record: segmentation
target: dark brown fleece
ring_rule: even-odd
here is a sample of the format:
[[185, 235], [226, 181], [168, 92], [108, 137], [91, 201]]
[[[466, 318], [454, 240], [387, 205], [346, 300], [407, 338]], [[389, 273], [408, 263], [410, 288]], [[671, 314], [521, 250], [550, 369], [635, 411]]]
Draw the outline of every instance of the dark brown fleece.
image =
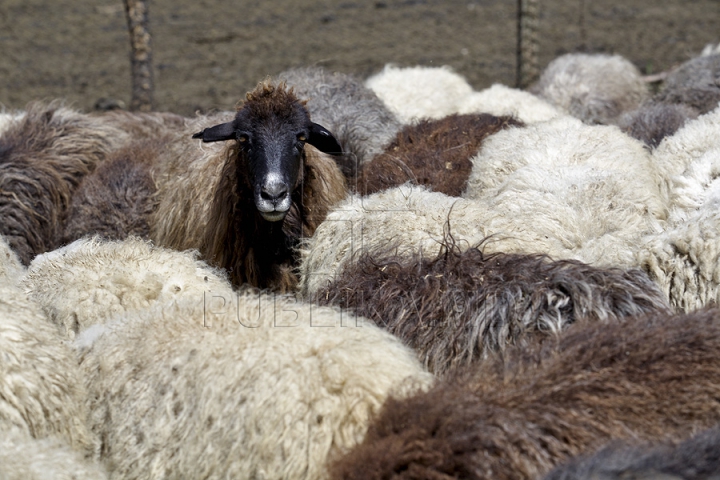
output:
[[488, 114], [474, 114], [460, 115], [456, 114], [437, 120], [422, 120], [413, 125], [409, 125], [402, 129], [382, 153], [369, 162], [363, 164], [358, 175], [356, 188], [358, 193], [367, 195], [409, 182], [426, 186], [433, 190], [452, 196], [460, 196], [465, 189], [472, 166], [471, 158], [476, 154], [485, 138], [505, 128], [523, 125], [511, 117], [498, 117]]
[[579, 323], [571, 327], [556, 343], [507, 351], [503, 358], [484, 363], [467, 373], [439, 383], [429, 391], [404, 400], [390, 399], [372, 421], [363, 442], [331, 465], [332, 479], [443, 479], [448, 478], [514, 480], [532, 479], [545, 474], [558, 464], [579, 453], [596, 449], [613, 439], [653, 440], [658, 438], [681, 439], [700, 429], [717, 425], [720, 417], [720, 310], [708, 310], [685, 315], [659, 314], [606, 323]]
[[[242, 167], [242, 150], [236, 147], [230, 148], [214, 195], [204, 240], [200, 250], [209, 262], [228, 271], [233, 285], [249, 284], [261, 288], [270, 288], [276, 291], [287, 292], [294, 290], [298, 282], [297, 274], [294, 270], [298, 261], [295, 248], [302, 237], [311, 236], [332, 205], [344, 198], [347, 192], [344, 176], [333, 159], [309, 145], [305, 145], [298, 180], [292, 194], [292, 206], [283, 222], [269, 222], [262, 219], [256, 208], [250, 181], [240, 177], [247, 174], [247, 169]], [[246, 102], [241, 108], [249, 109], [255, 122], [261, 123], [291, 116], [292, 110], [303, 104], [282, 84], [276, 87], [268, 83], [261, 83], [255, 91], [248, 93]]]
[[566, 464], [552, 471], [544, 480], [707, 480], [720, 478], [720, 429], [716, 427], [702, 432], [678, 444], [666, 442], [637, 445], [633, 442], [615, 442], [592, 455], [575, 458]]
[[669, 311], [668, 303], [662, 293], [643, 271], [610, 268], [602, 269], [571, 260], [554, 261], [543, 255], [501, 254], [484, 255], [478, 247], [463, 251], [446, 243], [443, 253], [434, 258], [407, 259], [389, 255], [365, 254], [352, 264], [330, 285], [317, 293], [316, 300], [321, 304], [332, 304], [349, 309], [388, 330], [416, 350], [421, 361], [436, 375], [445, 375], [449, 371], [478, 361], [484, 356], [512, 344], [525, 345], [558, 333], [565, 327], [577, 321], [602, 322], [653, 311]]
[[73, 193], [83, 178], [116, 147], [122, 142], [126, 135], [120, 130], [105, 123], [101, 119], [62, 108], [59, 103], [44, 104], [36, 103], [28, 106], [24, 117], [10, 125], [0, 136], [0, 224], [0, 232], [18, 255], [22, 263], [26, 265], [38, 254], [54, 249], [60, 244], [63, 225]]
[[85, 177], [73, 196], [64, 230], [63, 243], [68, 243], [87, 235], [99, 235], [107, 239], [120, 240], [132, 235], [148, 238], [150, 229], [149, 225], [150, 217], [156, 206], [156, 201], [153, 196], [156, 189], [151, 173], [151, 166], [161, 150], [169, 143], [170, 139], [158, 137], [151, 140], [142, 140], [136, 141], [114, 152], [91, 174]]

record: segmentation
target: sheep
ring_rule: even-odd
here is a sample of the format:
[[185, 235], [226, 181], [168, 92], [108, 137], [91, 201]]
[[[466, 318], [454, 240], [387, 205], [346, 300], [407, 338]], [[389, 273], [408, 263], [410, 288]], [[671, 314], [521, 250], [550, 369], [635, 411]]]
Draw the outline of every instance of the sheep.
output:
[[623, 114], [618, 121], [618, 126], [626, 133], [634, 138], [642, 141], [653, 150], [665, 137], [672, 135], [689, 120], [697, 118], [698, 114], [697, 110], [682, 104], [670, 104], [651, 102], [643, 105], [637, 109]]
[[[717, 133], [720, 129], [720, 106], [714, 110], [688, 122], [675, 133], [663, 139], [658, 146], [652, 153], [652, 162], [661, 179], [661, 189], [664, 195], [671, 197], [676, 188], [673, 183], [673, 179], [683, 174], [691, 163], [704, 155], [711, 150], [720, 147]], [[676, 200], [670, 199], [671, 207]]]
[[261, 294], [247, 289], [236, 292], [218, 292], [204, 304], [187, 298], [116, 317], [112, 322], [85, 330], [75, 341], [88, 386], [93, 430], [103, 439], [102, 456], [112, 479], [165, 478], [209, 478], [326, 479], [326, 461], [356, 445], [363, 437], [368, 421], [390, 393], [403, 396], [430, 385], [432, 377], [422, 369], [412, 352], [389, 334], [360, 318], [346, 318], [337, 310], [298, 303], [294, 298], [275, 294]]
[[649, 91], [638, 69], [626, 59], [618, 55], [572, 53], [555, 58], [546, 68], [537, 83], [530, 88], [531, 92], [546, 100], [555, 106], [589, 124], [614, 124], [622, 113], [636, 109], [649, 97]]
[[499, 84], [494, 84], [489, 88], [469, 94], [460, 104], [457, 112], [461, 114], [480, 113], [489, 113], [496, 116], [512, 116], [524, 124], [531, 124], [551, 120], [566, 115], [548, 102], [529, 92], [512, 88]]
[[655, 95], [654, 100], [658, 102], [683, 104], [696, 109], [702, 114], [706, 113], [717, 108], [720, 101], [720, 53], [702, 56], [691, 59], [669, 74], [664, 80], [662, 89]]
[[542, 168], [553, 171], [561, 167], [586, 165], [599, 172], [618, 172], [633, 190], [643, 190], [650, 209], [656, 215], [663, 216], [661, 210], [667, 206], [657, 205], [661, 180], [653, 167], [654, 161], [641, 142], [627, 136], [614, 126], [586, 125], [576, 119], [567, 116], [519, 129], [507, 129], [489, 137], [472, 161], [474, 165], [463, 196], [467, 198], [480, 198], [507, 183], [512, 176], [524, 168]]
[[384, 152], [362, 166], [357, 182], [356, 190], [364, 195], [370, 194], [411, 181], [451, 196], [459, 196], [464, 191], [472, 165], [470, 158], [476, 154], [485, 138], [505, 128], [522, 125], [511, 117], [498, 117], [488, 114], [459, 115], [453, 114], [441, 119], [433, 120], [425, 119], [404, 127], [387, 147]]
[[318, 292], [315, 297], [320, 305], [333, 304], [350, 310], [357, 315], [367, 317], [400, 338], [417, 352], [420, 359], [431, 372], [441, 376], [482, 359], [513, 344], [524, 345], [561, 332], [566, 326], [577, 321], [606, 321], [654, 311], [669, 311], [669, 305], [657, 286], [640, 270], [598, 269], [576, 261], [552, 261], [545, 256], [497, 253], [486, 255], [477, 247], [463, 251], [449, 239], [445, 239], [442, 252], [434, 257], [401, 258], [392, 254], [364, 253], [356, 263], [350, 264], [334, 282]]
[[409, 257], [418, 252], [432, 257], [440, 250], [446, 223], [450, 225], [450, 233], [463, 248], [485, 241], [483, 249], [487, 253], [543, 253], [555, 260], [573, 259], [599, 267], [637, 268], [637, 254], [642, 236], [661, 230], [663, 224], [652, 214], [661, 212], [663, 205], [645, 190], [633, 188], [643, 182], [621, 173], [597, 171], [586, 165], [565, 167], [557, 170], [527, 167], [512, 178], [513, 182], [490, 197], [476, 200], [451, 197], [419, 187], [405, 185], [364, 197], [353, 196], [337, 205], [318, 228], [313, 237], [304, 241], [301, 247], [300, 274], [300, 289], [303, 295], [313, 295], [340, 274], [344, 268], [364, 252], [371, 252], [389, 245], [401, 256]]
[[683, 174], [673, 178], [673, 208], [670, 213], [669, 224], [664, 231], [650, 235], [643, 239], [642, 247], [638, 253], [638, 263], [660, 287], [670, 300], [672, 307], [682, 311], [691, 311], [703, 306], [720, 302], [720, 271], [717, 266], [720, 255], [718, 238], [720, 187], [717, 178], [720, 168], [720, 145], [691, 163]]
[[84, 115], [53, 102], [49, 104], [31, 103], [22, 117], [0, 133], [0, 216], [3, 220], [0, 224], [0, 232], [16, 252], [24, 265], [28, 265], [34, 256], [57, 247], [62, 227], [72, 194], [81, 180], [115, 148], [127, 139], [127, 135], [121, 130], [96, 118]]
[[32, 262], [19, 286], [43, 309], [50, 320], [65, 332], [66, 336], [71, 339], [84, 330], [95, 324], [102, 324], [121, 313], [147, 308], [157, 303], [164, 303], [179, 296], [188, 297], [202, 303], [205, 296], [229, 287], [229, 283], [224, 273], [212, 268], [198, 259], [198, 251], [179, 252], [153, 245], [134, 236], [122, 241], [109, 241], [94, 237], [79, 240], [55, 251], [40, 255]]
[[720, 311], [708, 310], [686, 315], [668, 315], [664, 313], [637, 317], [620, 322], [575, 324], [553, 345], [519, 348], [438, 384], [427, 392], [399, 400], [390, 398], [372, 422], [362, 443], [330, 466], [331, 478], [340, 479], [460, 478], [471, 479], [535, 479], [575, 455], [601, 447], [612, 439], [650, 441], [660, 438], [679, 440], [702, 428], [714, 426], [720, 419], [720, 361], [716, 353], [720, 347]]
[[298, 282], [293, 269], [296, 262], [294, 247], [300, 238], [311, 235], [330, 207], [347, 194], [344, 176], [333, 159], [321, 152], [337, 152], [341, 150], [333, 136], [324, 127], [312, 122], [304, 105], [285, 84], [265, 81], [247, 95], [246, 101], [238, 110], [234, 119], [205, 129], [193, 136], [205, 142], [233, 141], [219, 148], [203, 147], [174, 148], [164, 152], [155, 168], [159, 202], [151, 221], [151, 237], [157, 244], [180, 250], [197, 247], [209, 263], [228, 270], [233, 285], [244, 284], [290, 292]]
[[4, 480], [40, 480], [44, 479], [63, 480], [107, 480], [107, 474], [99, 464], [86, 459], [76, 451], [71, 449], [63, 441], [53, 438], [35, 439], [21, 432], [0, 432], [0, 477]]
[[122, 239], [132, 235], [149, 238], [151, 217], [157, 205], [157, 200], [154, 196], [156, 189], [151, 170], [154, 161], [171, 140], [167, 138], [156, 138], [152, 140], [141, 140], [135, 141], [111, 153], [108, 157], [95, 171], [84, 178], [73, 195], [64, 226], [61, 244], [67, 244], [85, 236], [97, 234], [109, 239]]
[[20, 111], [12, 112], [8, 112], [4, 111], [0, 113], [0, 135], [5, 130], [11, 126], [17, 121], [21, 119], [24, 115], [24, 112]]
[[401, 128], [400, 122], [378, 97], [359, 78], [338, 72], [330, 73], [319, 67], [294, 68], [283, 72], [277, 77], [292, 87], [298, 97], [307, 99], [306, 105], [312, 119], [330, 130], [335, 135], [345, 155], [338, 158], [343, 172], [349, 181], [355, 178], [358, 168], [381, 152]]
[[457, 112], [459, 107], [467, 96], [471, 94], [473, 90], [469, 83], [460, 75], [456, 73], [448, 66], [440, 67], [424, 67], [420, 66], [403, 68], [388, 64], [382, 71], [368, 78], [365, 83], [404, 124], [411, 123], [422, 118], [429, 118], [438, 119]]
[[717, 453], [720, 448], [720, 431], [717, 427], [701, 432], [678, 444], [664, 442], [658, 445], [639, 445], [627, 442], [614, 442], [590, 456], [581, 456], [555, 469], [543, 478], [546, 480], [635, 480], [656, 478], [661, 479], [705, 480], [711, 478], [717, 478], [720, 474], [720, 460]]
[[0, 391], [0, 437], [6, 431], [19, 431], [37, 439], [56, 437], [63, 440], [67, 445], [88, 456], [96, 454], [97, 440], [87, 426], [88, 417], [85, 402], [87, 394], [81, 379], [75, 356], [68, 345], [64, 343], [56, 327], [49, 322], [38, 306], [33, 303], [15, 286], [0, 278]]
[[17, 255], [10, 247], [8, 243], [2, 235], [0, 235], [0, 282], [10, 282], [11, 285], [16, 284], [25, 273], [25, 267], [21, 264]]

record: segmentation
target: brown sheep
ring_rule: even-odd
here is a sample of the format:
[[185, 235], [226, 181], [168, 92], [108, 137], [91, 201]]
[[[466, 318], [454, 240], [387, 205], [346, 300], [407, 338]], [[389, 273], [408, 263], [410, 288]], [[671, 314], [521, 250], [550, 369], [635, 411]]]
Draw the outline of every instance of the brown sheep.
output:
[[720, 478], [720, 429], [716, 427], [702, 432], [676, 445], [666, 442], [656, 445], [638, 445], [626, 442], [615, 442], [590, 456], [581, 456], [554, 470], [544, 480], [703, 480]]
[[415, 124], [404, 127], [382, 153], [369, 162], [362, 164], [358, 177], [356, 188], [360, 194], [367, 195], [409, 182], [427, 186], [432, 190], [452, 196], [460, 196], [465, 189], [472, 166], [471, 158], [476, 154], [485, 138], [507, 127], [523, 125], [518, 121], [508, 116], [497, 117], [489, 114], [470, 114], [462, 115], [454, 114], [438, 120], [422, 120]]
[[504, 356], [442, 382], [429, 391], [404, 400], [390, 399], [373, 421], [363, 442], [343, 457], [336, 458], [331, 468], [335, 479], [477, 479], [516, 480], [537, 478], [572, 456], [599, 448], [613, 439], [635, 439], [647, 441], [663, 438], [679, 440], [700, 429], [716, 425], [720, 418], [720, 312], [717, 308], [686, 315], [654, 314], [611, 323], [579, 323], [569, 328], [553, 346], [548, 341], [541, 347], [508, 351]]
[[114, 152], [91, 174], [85, 177], [73, 196], [63, 234], [62, 243], [69, 243], [84, 236], [97, 234], [107, 239], [120, 240], [132, 235], [148, 239], [150, 231], [149, 221], [157, 203], [154, 197], [156, 189], [150, 166], [170, 140], [169, 138], [156, 138], [151, 140], [141, 140], [133, 142]]
[[312, 234], [331, 206], [346, 196], [345, 178], [333, 158], [321, 152], [341, 153], [341, 148], [330, 132], [312, 121], [305, 106], [286, 85], [265, 81], [247, 95], [245, 103], [239, 106], [234, 119], [203, 130], [193, 136], [205, 142], [230, 141], [220, 148], [195, 144], [178, 156], [174, 148], [162, 157], [158, 177], [159, 206], [153, 217], [150, 236], [158, 244], [177, 249], [198, 248], [209, 263], [227, 270], [234, 285], [243, 284], [289, 292], [298, 283], [294, 269], [297, 262], [295, 247], [301, 238]]
[[446, 241], [443, 252], [433, 258], [406, 258], [391, 255], [364, 254], [329, 285], [315, 295], [321, 305], [334, 304], [370, 319], [400, 338], [415, 350], [431, 372], [439, 376], [472, 363], [511, 344], [526, 345], [556, 335], [568, 325], [581, 320], [604, 322], [649, 312], [670, 310], [667, 300], [657, 286], [641, 271], [594, 267], [575, 260], [553, 261], [545, 255], [511, 254], [500, 253], [485, 255], [479, 247], [463, 251]]
[[48, 104], [35, 103], [28, 106], [24, 115], [4, 129], [0, 136], [0, 232], [26, 266], [36, 255], [59, 247], [62, 228], [73, 193], [83, 178], [113, 150], [122, 144], [127, 138], [127, 134], [120, 129], [100, 119], [71, 110], [55, 102]]

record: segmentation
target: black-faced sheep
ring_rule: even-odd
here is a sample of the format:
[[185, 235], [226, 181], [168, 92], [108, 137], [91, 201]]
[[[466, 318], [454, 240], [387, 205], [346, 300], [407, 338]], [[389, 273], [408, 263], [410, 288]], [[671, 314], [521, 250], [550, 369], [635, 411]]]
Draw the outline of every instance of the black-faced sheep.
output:
[[361, 80], [352, 76], [338, 72], [330, 73], [319, 67], [294, 68], [283, 72], [277, 77], [292, 87], [296, 95], [307, 100], [306, 106], [313, 121], [323, 125], [333, 133], [342, 148], [343, 153], [342, 157], [335, 157], [349, 181], [355, 178], [358, 167], [380, 153], [401, 128], [400, 122], [371, 89], [365, 86]]
[[106, 480], [107, 476], [104, 470], [100, 465], [85, 458], [77, 451], [70, 448], [63, 442], [56, 438], [35, 439], [22, 432], [12, 431], [0, 431], [0, 477], [4, 480], [37, 480], [42, 479], [65, 480]]
[[654, 97], [655, 101], [664, 103], [683, 104], [696, 109], [702, 114], [709, 112], [717, 108], [720, 101], [720, 53], [706, 56], [700, 56], [690, 60], [669, 74], [664, 81], [661, 91]]
[[284, 291], [292, 290], [297, 282], [293, 269], [296, 263], [295, 245], [301, 237], [312, 235], [330, 207], [346, 195], [344, 176], [332, 158], [320, 151], [339, 152], [340, 147], [328, 131], [311, 120], [303, 103], [283, 84], [264, 82], [251, 92], [232, 120], [205, 129], [194, 136], [206, 142], [229, 142], [220, 148], [191, 146], [178, 156], [177, 149], [171, 149], [162, 156], [157, 171], [159, 205], [153, 217], [150, 236], [158, 244], [178, 249], [198, 248], [209, 262], [228, 271], [234, 285], [245, 284]]
[[523, 125], [511, 117], [498, 117], [488, 114], [479, 114], [457, 115], [453, 114], [438, 120], [420, 120], [415, 124], [405, 126], [388, 145], [384, 152], [362, 166], [358, 176], [356, 188], [359, 193], [366, 195], [404, 184], [408, 181], [451, 196], [460, 196], [465, 189], [472, 166], [470, 158], [476, 154], [485, 138], [505, 128]]
[[634, 138], [643, 141], [649, 148], [654, 148], [666, 137], [672, 135], [689, 120], [696, 118], [698, 114], [697, 110], [682, 104], [671, 104], [652, 102], [642, 106], [637, 109], [622, 115], [618, 121], [618, 126], [625, 132]]
[[62, 248], [36, 257], [29, 267], [20, 284], [34, 302], [41, 306], [49, 318], [71, 338], [92, 325], [104, 323], [118, 314], [142, 309], [180, 297], [190, 298], [201, 303], [206, 295], [229, 288], [229, 282], [222, 273], [199, 260], [197, 251], [179, 252], [155, 246], [138, 238], [129, 238], [123, 241], [103, 241], [96, 237], [82, 239]]
[[546, 67], [537, 83], [529, 90], [566, 112], [589, 124], [614, 124], [622, 113], [638, 108], [643, 101], [649, 97], [649, 90], [638, 69], [626, 59], [618, 55], [594, 54], [582, 54], [575, 53], [559, 56]]
[[40, 309], [6, 278], [0, 278], [0, 364], [0, 438], [7, 430], [20, 431], [36, 439], [55, 437], [62, 439], [68, 445], [86, 455], [96, 454], [97, 441], [87, 425], [86, 393], [74, 353], [63, 340], [57, 328], [49, 322]]
[[715, 426], [720, 418], [720, 311], [712, 310], [671, 317], [663, 314], [632, 318], [622, 322], [576, 324], [570, 327], [554, 346], [547, 343], [540, 348], [514, 350], [493, 362], [487, 362], [467, 373], [438, 384], [428, 392], [401, 400], [389, 399], [372, 423], [362, 444], [331, 466], [332, 479], [429, 479], [450, 478], [512, 480], [534, 479], [571, 457], [601, 447], [613, 439], [636, 439], [650, 442], [662, 437], [679, 441], [699, 429]]
[[700, 433], [678, 444], [668, 442], [639, 445], [635, 442], [615, 442], [593, 454], [575, 458], [566, 464], [555, 469], [543, 479], [548, 480], [703, 480], [719, 478], [720, 471], [720, 429], [714, 428]]
[[396, 336], [416, 351], [421, 361], [437, 376], [475, 362], [511, 345], [526, 345], [557, 334], [576, 321], [604, 322], [644, 313], [670, 310], [667, 301], [655, 284], [640, 270], [599, 269], [574, 261], [553, 261], [541, 255], [497, 254], [484, 255], [479, 248], [463, 251], [449, 243], [437, 257], [411, 259], [387, 255], [366, 253], [355, 263], [348, 265], [336, 280], [316, 294], [315, 299], [322, 305], [333, 304], [370, 319]]
[[102, 458], [113, 479], [168, 478], [216, 478], [327, 479], [326, 459], [343, 453], [362, 440], [370, 417], [377, 412], [388, 395], [408, 393], [433, 381], [410, 351], [395, 338], [365, 320], [346, 316], [330, 308], [300, 304], [290, 297], [267, 295], [245, 290], [237, 292], [227, 289], [202, 302], [190, 298], [123, 315], [102, 326], [92, 327], [76, 338], [90, 399], [92, 426], [102, 439]]
[[454, 72], [448, 67], [425, 67], [421, 66], [402, 68], [391, 65], [386, 65], [383, 70], [367, 79], [365, 83], [403, 123], [411, 123], [423, 118], [439, 119], [453, 113], [457, 113], [465, 98], [473, 92], [472, 87], [462, 76]]
[[93, 171], [96, 165], [128, 137], [123, 131], [94, 117], [84, 115], [54, 103], [47, 105], [37, 103], [29, 105], [24, 115], [9, 125], [0, 135], [0, 231], [26, 266], [34, 256], [59, 246], [63, 223], [74, 191], [84, 176]]
[[66, 244], [88, 235], [99, 235], [108, 239], [121, 239], [131, 236], [149, 237], [152, 214], [157, 206], [156, 187], [152, 174], [152, 164], [172, 139], [157, 137], [151, 140], [137, 140], [111, 153], [105, 161], [93, 172], [85, 177], [73, 195], [63, 230], [62, 244]]

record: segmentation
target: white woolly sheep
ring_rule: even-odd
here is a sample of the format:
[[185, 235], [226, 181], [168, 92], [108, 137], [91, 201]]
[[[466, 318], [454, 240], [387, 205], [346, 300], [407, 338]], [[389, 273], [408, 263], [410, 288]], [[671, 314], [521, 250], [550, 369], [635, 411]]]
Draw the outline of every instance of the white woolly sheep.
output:
[[338, 72], [330, 73], [319, 67], [294, 68], [283, 72], [277, 77], [287, 82], [299, 98], [308, 99], [306, 104], [312, 120], [331, 130], [342, 148], [344, 155], [337, 159], [346, 177], [353, 178], [361, 165], [383, 151], [384, 146], [392, 140], [400, 129], [401, 123], [372, 90], [365, 86], [361, 80], [352, 76]]
[[672, 203], [667, 230], [660, 233], [648, 236], [638, 254], [639, 263], [658, 284], [675, 308], [689, 312], [707, 305], [720, 303], [720, 184], [720, 148], [715, 148], [691, 163], [684, 173], [673, 178]]
[[46, 319], [39, 307], [32, 303], [19, 289], [0, 280], [0, 362], [0, 431], [18, 430], [38, 439], [53, 436], [61, 438], [69, 445], [85, 454], [93, 454], [96, 450], [96, 441], [87, 426], [86, 393], [73, 352], [62, 340], [57, 328]]
[[464, 114], [473, 113], [489, 113], [496, 116], [512, 116], [526, 124], [542, 122], [560, 117], [566, 114], [544, 100], [529, 92], [512, 88], [499, 84], [495, 84], [489, 88], [470, 94], [460, 102], [458, 113]]
[[155, 303], [164, 303], [179, 296], [188, 297], [202, 303], [204, 295], [227, 288], [229, 283], [224, 274], [199, 260], [197, 251], [179, 252], [155, 246], [134, 236], [123, 241], [104, 241], [96, 237], [79, 240], [57, 250], [39, 256], [31, 263], [21, 285], [35, 302], [43, 308], [51, 321], [58, 325], [70, 337], [94, 324], [103, 323], [119, 313], [146, 308]]
[[652, 153], [652, 162], [659, 174], [663, 194], [671, 197], [674, 189], [673, 178], [683, 173], [693, 161], [698, 159], [711, 150], [720, 147], [720, 137], [718, 133], [720, 129], [720, 106], [714, 110], [695, 119], [689, 121], [675, 133], [671, 136], [665, 138]]
[[473, 89], [464, 78], [447, 67], [424, 67], [420, 66], [403, 68], [388, 64], [383, 70], [367, 79], [365, 83], [403, 123], [410, 123], [421, 118], [442, 118], [452, 113], [456, 113], [465, 98], [472, 93]]
[[334, 309], [301, 304], [290, 297], [261, 294], [248, 290], [236, 293], [228, 289], [204, 304], [184, 299], [119, 317], [113, 322], [86, 330], [76, 340], [89, 391], [92, 426], [103, 440], [102, 457], [113, 479], [167, 478], [326, 479], [326, 460], [348, 450], [363, 438], [370, 418], [378, 411], [389, 393], [404, 395], [429, 384], [433, 378], [422, 369], [412, 352], [395, 338], [361, 318], [350, 318]]
[[587, 123], [611, 124], [616, 122], [619, 116], [624, 112], [636, 109], [649, 95], [648, 88], [639, 71], [630, 61], [618, 55], [594, 54], [582, 54], [574, 53], [560, 56], [552, 61], [546, 68], [537, 83], [531, 87], [531, 91], [552, 104]]
[[70, 448], [63, 442], [55, 438], [35, 439], [21, 432], [0, 432], [0, 477], [4, 480], [106, 480], [107, 476], [103, 468], [98, 464], [86, 459], [78, 452]]

